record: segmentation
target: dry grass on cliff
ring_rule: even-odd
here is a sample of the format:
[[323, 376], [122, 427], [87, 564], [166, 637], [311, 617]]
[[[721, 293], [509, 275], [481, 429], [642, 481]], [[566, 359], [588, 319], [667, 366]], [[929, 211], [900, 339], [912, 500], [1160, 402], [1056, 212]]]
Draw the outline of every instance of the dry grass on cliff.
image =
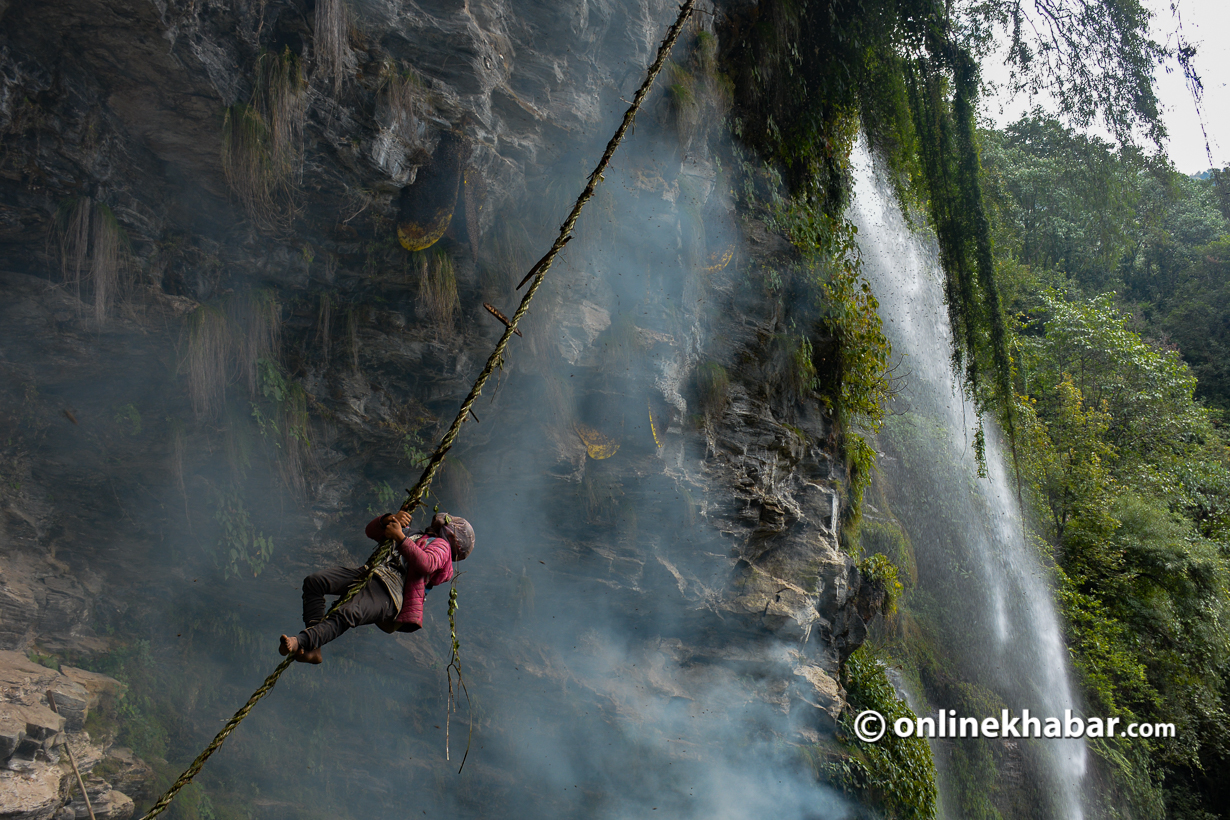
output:
[[[311, 462], [309, 434], [308, 397], [301, 385], [287, 378], [277, 360], [281, 341], [281, 307], [269, 291], [252, 291], [201, 306], [188, 317], [180, 342], [180, 374], [185, 378], [194, 412], [199, 419], [222, 420], [225, 430], [224, 450], [236, 482], [245, 477], [257, 445], [251, 419], [255, 418], [262, 436], [276, 447], [277, 467], [286, 485], [302, 496]], [[248, 388], [244, 398], [228, 397], [228, 389], [241, 384]], [[177, 469], [182, 476], [182, 433], [175, 454]]]
[[532, 242], [522, 220], [507, 215], [496, 220], [480, 249], [479, 266], [480, 284], [484, 297], [494, 300], [503, 300], [511, 297], [515, 292], [515, 286], [534, 263]]
[[444, 460], [441, 471], [440, 481], [443, 501], [456, 507], [462, 509], [470, 506], [473, 499], [473, 480], [471, 474], [461, 461], [452, 457], [448, 457]]
[[280, 345], [281, 327], [280, 306], [270, 291], [257, 290], [231, 300], [229, 304], [232, 324], [236, 332], [232, 336], [238, 370], [246, 381], [250, 392], [255, 393], [257, 389], [258, 363], [261, 359], [275, 360]]
[[[524, 215], [509, 209], [495, 215], [491, 228], [483, 237], [478, 258], [480, 287], [484, 298], [511, 315], [523, 295], [514, 288], [537, 260], [538, 249], [526, 226], [528, 221]], [[550, 355], [556, 343], [554, 330], [561, 306], [561, 299], [550, 291], [544, 291], [534, 303], [534, 310], [519, 323], [519, 328], [524, 334], [524, 342], [517, 347], [517, 356], [527, 355], [542, 366], [544, 377], [549, 375], [554, 360]]]
[[101, 323], [105, 321], [113, 304], [125, 297], [132, 286], [132, 269], [124, 233], [111, 209], [104, 204], [85, 196], [67, 201], [61, 206], [53, 223], [52, 238], [60, 260], [61, 278], [82, 301], [88, 295], [92, 302], [94, 318]]
[[303, 164], [303, 131], [307, 110], [306, 88], [299, 58], [287, 49], [283, 53], [265, 52], [258, 59], [256, 84], [251, 103], [228, 107], [224, 119], [221, 159], [227, 182], [252, 220], [265, 230], [287, 227], [294, 216], [296, 191]]
[[253, 101], [267, 126], [270, 170], [277, 185], [288, 187], [296, 183], [301, 173], [303, 158], [303, 131], [307, 110], [306, 85], [298, 56], [286, 49], [280, 54], [269, 52], [263, 53], [258, 60], [257, 86]]
[[599, 348], [599, 368], [601, 372], [622, 375], [632, 368], [644, 351], [639, 331], [632, 317], [626, 313], [620, 313], [613, 317], [610, 326], [595, 338], [594, 345]]
[[728, 372], [719, 362], [707, 361], [696, 368], [695, 379], [699, 408], [706, 417], [712, 419], [720, 417], [724, 411], [729, 401], [729, 387], [730, 381]]
[[578, 491], [586, 516], [586, 522], [595, 525], [610, 525], [624, 516], [634, 516], [634, 510], [622, 510], [620, 500], [624, 494], [622, 483], [613, 475], [594, 467], [594, 462], [588, 459], [585, 463], [585, 470]]
[[223, 406], [230, 367], [231, 346], [230, 331], [225, 313], [216, 305], [201, 305], [188, 317], [181, 346], [180, 372], [185, 376], [194, 413], [201, 418], [211, 417], [217, 414]]
[[314, 464], [309, 435], [310, 423], [306, 391], [298, 383], [286, 382], [285, 396], [278, 404], [278, 470], [285, 484], [301, 497], [305, 495], [307, 487], [307, 477]]
[[572, 385], [568, 378], [563, 378], [550, 367], [540, 366], [541, 380], [538, 395], [540, 413], [544, 419], [554, 424], [561, 439], [575, 441], [576, 437], [575, 428], [577, 417], [575, 398]]
[[314, 43], [316, 51], [316, 73], [336, 91], [355, 68], [354, 57], [350, 47], [351, 31], [351, 16], [345, 0], [317, 0], [315, 9], [314, 30]]
[[247, 407], [236, 402], [226, 403], [222, 416], [223, 450], [227, 464], [231, 472], [231, 479], [237, 486], [245, 480], [252, 465], [253, 456], [257, 453], [258, 442], [251, 424]]
[[569, 264], [576, 267], [584, 266], [585, 260], [596, 257], [604, 250], [614, 250], [618, 236], [619, 214], [618, 203], [611, 185], [603, 185], [598, 187], [593, 196], [578, 220], [574, 233], [576, 237], [576, 250], [571, 254], [564, 257]]
[[683, 66], [673, 62], [668, 65], [668, 74], [669, 84], [668, 89], [675, 126], [683, 145], [688, 145], [696, 135], [700, 122], [702, 107], [698, 98], [697, 79]]
[[674, 122], [684, 153], [698, 140], [706, 138], [711, 129], [719, 127], [729, 110], [733, 99], [732, 83], [718, 72], [717, 57], [717, 41], [713, 34], [702, 30], [697, 33], [690, 53], [684, 64], [672, 63], [668, 66], [669, 85], [668, 90]]
[[111, 209], [101, 203], [96, 203], [93, 209], [91, 232], [90, 282], [93, 293], [95, 319], [102, 321], [105, 317], [109, 307], [125, 289], [128, 267], [124, 258], [124, 244], [119, 225]]
[[176, 479], [176, 485], [184, 505], [185, 521], [191, 527], [191, 519], [189, 497], [186, 490], [185, 478], [186, 444], [185, 434], [183, 426], [178, 419], [170, 419], [172, 431], [172, 471]]
[[346, 333], [348, 344], [348, 349], [353, 369], [357, 373], [360, 369], [360, 362], [359, 355], [360, 347], [358, 333], [358, 328], [359, 320], [357, 308], [352, 307], [347, 309], [346, 314]]
[[227, 109], [224, 118], [221, 158], [226, 181], [248, 214], [258, 225], [265, 225], [276, 220], [275, 183], [270, 157], [268, 128], [256, 108], [250, 105], [235, 105]]
[[417, 275], [418, 283], [417, 313], [440, 333], [449, 331], [453, 328], [455, 316], [459, 307], [459, 301], [455, 266], [451, 258], [442, 251], [413, 254], [410, 263]]
[[317, 313], [316, 338], [320, 348], [326, 368], [330, 359], [334, 305], [333, 297], [327, 291], [320, 294]]
[[255, 395], [258, 387], [258, 364], [261, 359], [274, 360], [280, 341], [280, 307], [271, 294], [262, 290], [239, 296], [232, 296], [218, 303], [202, 305], [187, 318], [180, 345], [180, 372], [185, 376], [194, 412], [200, 418], [216, 417], [225, 404], [226, 389], [231, 382], [245, 381], [249, 394]]

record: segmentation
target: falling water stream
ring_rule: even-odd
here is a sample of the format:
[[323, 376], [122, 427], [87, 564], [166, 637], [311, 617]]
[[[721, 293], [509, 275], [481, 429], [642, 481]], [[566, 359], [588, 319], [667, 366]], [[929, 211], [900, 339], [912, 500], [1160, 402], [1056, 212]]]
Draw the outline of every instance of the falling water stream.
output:
[[[1025, 536], [1012, 475], [999, 435], [987, 425], [986, 477], [979, 477], [973, 442], [978, 416], [955, 382], [951, 362], [951, 338], [935, 246], [910, 230], [891, 191], [862, 141], [853, 154], [855, 196], [848, 214], [858, 227], [865, 272], [879, 300], [884, 326], [893, 346], [899, 384], [890, 425], [926, 431], [929, 457], [881, 459], [884, 478], [896, 487], [896, 495], [936, 499], [933, 508], [943, 523], [920, 532], [906, 524], [920, 569], [920, 588], [941, 611], [964, 613], [963, 630], [948, 629], [946, 653], [956, 658], [961, 669], [998, 695], [1013, 715], [1029, 708], [1031, 715], [1063, 717], [1065, 709], [1078, 710], [1068, 676], [1064, 645], [1046, 574]], [[1041, 815], [1077, 820], [1083, 816], [1081, 797], [1087, 750], [1082, 740], [1045, 739], [1030, 775], [1032, 790], [1051, 805]], [[949, 581], [939, 567], [965, 574], [964, 582]]]

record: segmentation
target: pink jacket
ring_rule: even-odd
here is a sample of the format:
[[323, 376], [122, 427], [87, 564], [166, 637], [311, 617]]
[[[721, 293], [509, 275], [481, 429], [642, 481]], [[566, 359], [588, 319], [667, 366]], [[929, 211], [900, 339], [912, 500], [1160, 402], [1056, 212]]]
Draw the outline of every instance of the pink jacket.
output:
[[408, 537], [397, 547], [404, 560], [406, 572], [402, 608], [395, 620], [400, 624], [412, 624], [417, 627], [422, 627], [423, 609], [427, 583], [437, 587], [451, 580], [453, 572], [451, 556], [451, 546], [446, 539], [424, 534], [416, 538]]
[[[405, 575], [402, 606], [394, 622], [409, 628], [403, 631], [414, 631], [422, 626], [424, 602], [427, 584], [439, 586], [451, 580], [453, 572], [451, 545], [446, 539], [424, 534], [406, 537], [396, 548], [404, 560]], [[367, 535], [375, 540], [381, 540], [383, 531], [382, 516], [373, 520], [366, 528]]]

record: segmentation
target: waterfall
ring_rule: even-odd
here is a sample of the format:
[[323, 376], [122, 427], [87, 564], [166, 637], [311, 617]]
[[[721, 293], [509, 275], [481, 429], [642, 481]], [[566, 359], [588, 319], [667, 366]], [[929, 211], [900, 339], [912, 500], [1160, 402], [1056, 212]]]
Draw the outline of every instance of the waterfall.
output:
[[[1010, 712], [1063, 718], [1065, 709], [1079, 711], [1067, 673], [1066, 651], [1045, 570], [1027, 539], [1015, 495], [1015, 482], [998, 432], [986, 426], [986, 477], [979, 477], [974, 447], [977, 414], [955, 381], [951, 364], [951, 339], [935, 245], [911, 231], [890, 188], [880, 174], [863, 140], [852, 155], [856, 194], [847, 215], [857, 226], [865, 274], [880, 302], [880, 312], [894, 351], [896, 393], [885, 439], [897, 428], [927, 445], [881, 460], [882, 475], [897, 495], [914, 500], [927, 515], [903, 516], [919, 568], [919, 590], [933, 600], [936, 610], [964, 623], [944, 631], [951, 644], [944, 652], [955, 658], [961, 674], [998, 695]], [[1039, 748], [1028, 776], [1037, 799], [1051, 804], [1041, 815], [1077, 820], [1083, 816], [1081, 798], [1087, 751], [1082, 739], [1032, 740]]]

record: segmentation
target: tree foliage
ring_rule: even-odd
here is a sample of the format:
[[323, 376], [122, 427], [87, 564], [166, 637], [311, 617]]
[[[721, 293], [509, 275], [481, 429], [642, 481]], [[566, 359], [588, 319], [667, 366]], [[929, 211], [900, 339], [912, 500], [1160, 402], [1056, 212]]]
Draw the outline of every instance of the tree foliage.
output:
[[[1176, 740], [1148, 743], [1148, 764], [1111, 740], [1097, 748], [1118, 774], [1117, 802], [1192, 800], [1192, 787], [1227, 762], [1224, 741], [1230, 722], [1225, 706], [1230, 684], [1230, 547], [1224, 523], [1230, 498], [1230, 450], [1195, 397], [1196, 380], [1174, 350], [1151, 345], [1131, 330], [1109, 294], [1089, 299], [1065, 299], [1053, 290], [1041, 290], [1019, 336], [1023, 465], [1058, 567], [1060, 606], [1067, 624], [1070, 651], [1087, 695], [1099, 714], [1176, 724]], [[1192, 804], [1215, 805], [1217, 790], [1206, 784]]]
[[1217, 413], [1200, 402], [1230, 407], [1223, 352], [1230, 331], [1224, 269], [1228, 225], [1217, 174], [1210, 180], [1183, 177], [1163, 160], [1075, 132], [1037, 112], [1002, 131], [982, 132], [984, 176], [1001, 281], [1013, 326], [1022, 464], [1040, 529], [1057, 564], [1058, 594], [1072, 659], [1092, 711], [1177, 725], [1176, 740], [1127, 746], [1111, 739], [1092, 746], [1102, 764], [1105, 804], [1139, 815], [1209, 819], [1230, 797], [1213, 773], [1230, 763], [1228, 706], [1230, 702], [1230, 538], [1230, 452]]
[[1224, 234], [1211, 242], [1196, 249], [1197, 259], [1177, 276], [1173, 290], [1158, 312], [1157, 320], [1170, 338], [1176, 344], [1198, 380], [1198, 394], [1225, 410], [1230, 409], [1230, 322], [1226, 321], [1230, 314], [1230, 235]]
[[1197, 394], [1220, 408], [1230, 407], [1230, 374], [1225, 363], [1230, 330], [1225, 320], [1230, 303], [1225, 265], [1227, 221], [1223, 215], [1216, 181], [1184, 177], [1162, 161], [1130, 148], [1116, 149], [1101, 140], [1072, 132], [1056, 121], [1036, 113], [1000, 132], [982, 132], [984, 174], [994, 226], [993, 234], [1010, 312], [1029, 309], [1028, 299], [1018, 304], [1017, 296], [1047, 286], [1085, 298], [1115, 292], [1114, 302], [1134, 314], [1129, 325], [1148, 339], [1174, 344], [1198, 378]]
[[1206, 435], [1206, 412], [1194, 402], [1196, 380], [1175, 350], [1154, 347], [1127, 328], [1127, 319], [1115, 309], [1111, 293], [1073, 303], [1060, 298], [1055, 291], [1045, 290], [1038, 295], [1039, 304], [1032, 315], [1043, 323], [1044, 333], [1039, 336], [1024, 335], [1021, 339], [1023, 391], [1047, 399], [1054, 397], [1061, 382], [1067, 382], [1079, 399], [1105, 414], [1105, 427], [1098, 437], [1114, 449], [1123, 465], [1155, 464], [1185, 450], [1191, 437]]

